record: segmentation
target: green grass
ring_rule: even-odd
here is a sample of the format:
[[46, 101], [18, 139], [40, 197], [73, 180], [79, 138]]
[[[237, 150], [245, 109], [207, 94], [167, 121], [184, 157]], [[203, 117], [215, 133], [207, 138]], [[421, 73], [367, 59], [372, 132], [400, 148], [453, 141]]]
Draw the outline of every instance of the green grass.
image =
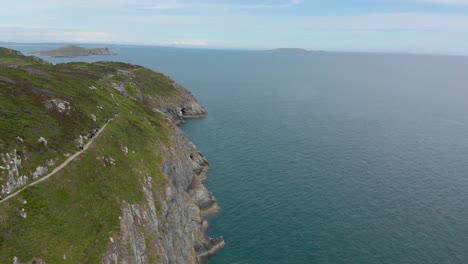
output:
[[78, 56], [87, 55], [89, 51], [94, 51], [97, 49], [89, 49], [78, 46], [74, 46], [73, 45], [69, 46], [66, 46], [55, 49], [45, 51], [41, 51], [35, 52], [34, 53], [45, 56], [66, 57], [74, 57]]
[[[49, 263], [62, 263], [62, 257], [65, 253], [73, 263], [98, 263], [101, 255], [111, 236], [119, 231], [119, 217], [123, 201], [131, 203], [140, 203], [143, 197], [141, 181], [147, 173], [155, 178], [160, 184], [164, 184], [165, 179], [159, 171], [161, 164], [161, 155], [155, 146], [159, 143], [154, 136], [162, 131], [142, 133], [138, 126], [131, 126], [122, 118], [118, 118], [109, 124], [105, 131], [95, 142], [93, 146], [76, 161], [72, 163], [51, 179], [26, 190], [17, 197], [5, 203], [11, 208], [6, 221], [0, 224], [0, 263], [6, 263], [15, 256], [19, 256], [23, 260], [29, 260], [36, 256], [40, 256]], [[23, 200], [28, 201], [24, 207], [29, 215], [26, 219], [18, 217], [20, 205]], [[106, 157], [113, 158], [116, 162], [115, 167], [96, 157]], [[122, 149], [123, 145], [136, 152], [125, 155]], [[139, 135], [139, 140], [129, 140], [135, 135]], [[123, 125], [127, 130], [121, 130]]]
[[[105, 90], [100, 89], [94, 90], [89, 89], [93, 82], [86, 78], [79, 72], [74, 75], [70, 73], [63, 74], [51, 66], [39, 67], [57, 78], [47, 78], [42, 76], [26, 74], [25, 70], [0, 67], [0, 75], [9, 77], [15, 81], [17, 85], [1, 83], [0, 88], [0, 136], [1, 140], [0, 153], [5, 153], [19, 148], [26, 153], [29, 162], [25, 163], [24, 173], [34, 171], [37, 166], [44, 164], [46, 160], [53, 159], [64, 160], [63, 154], [75, 152], [79, 143], [74, 141], [81, 135], [86, 135], [90, 129], [102, 126], [107, 118], [111, 117], [115, 110], [115, 101], [110, 97], [109, 89]], [[73, 109], [66, 114], [58, 112], [55, 108], [47, 109], [46, 103], [53, 99], [60, 99], [70, 103]], [[37, 142], [40, 137], [48, 139], [48, 146], [45, 147]], [[97, 117], [97, 123], [91, 119], [91, 113]], [[24, 144], [19, 142], [16, 137], [24, 138]], [[101, 106], [104, 110], [99, 110], [97, 106]]]
[[22, 65], [37, 64], [50, 65], [50, 63], [36, 57], [28, 56], [24, 56], [24, 55], [8, 49], [0, 47], [0, 64], [11, 64]]
[[82, 47], [76, 46], [66, 46], [56, 49], [55, 49], [48, 51], [43, 51], [39, 52], [43, 55], [60, 56], [75, 56], [83, 53], [86, 52], [87, 49]]
[[[170, 99], [179, 94], [172, 81], [163, 75], [135, 65], [116, 63], [73, 63], [54, 66], [17, 55], [0, 48], [0, 61], [19, 61], [28, 67], [43, 71], [51, 76], [28, 74], [23, 67], [13, 68], [0, 66], [0, 75], [13, 79], [17, 84], [0, 82], [0, 153], [6, 153], [15, 149], [23, 151], [26, 155], [21, 172], [27, 174], [50, 159], [57, 159], [57, 165], [65, 159], [63, 154], [77, 152], [77, 139], [80, 134], [85, 135], [90, 129], [103, 126], [105, 122], [114, 112], [118, 103], [120, 114], [106, 128], [87, 151], [61, 171], [47, 180], [25, 190], [14, 198], [0, 205], [0, 263], [10, 263], [15, 255], [23, 262], [38, 257], [49, 263], [99, 263], [110, 236], [119, 233], [119, 217], [123, 203], [141, 203], [143, 199], [142, 183], [145, 177], [152, 177], [156, 188], [165, 188], [168, 179], [160, 172], [163, 159], [161, 145], [170, 146], [171, 126], [165, 118], [132, 98], [120, 93], [110, 86], [110, 82], [117, 80], [126, 84], [131, 93], [136, 96], [142, 93], [158, 98]], [[73, 108], [67, 115], [54, 109], [47, 109], [44, 103], [54, 98], [69, 101]], [[49, 142], [47, 146], [40, 145], [37, 140], [43, 135]], [[20, 208], [26, 208], [27, 218], [20, 217]], [[132, 72], [135, 78], [122, 74], [122, 70]], [[161, 203], [156, 200], [155, 204], [159, 214], [161, 210]], [[5, 175], [0, 173], [0, 184], [6, 180]], [[114, 166], [105, 161], [111, 158], [116, 161]], [[91, 119], [91, 114], [97, 115], [97, 123]], [[17, 135], [24, 139], [23, 143], [17, 140]], [[124, 147], [129, 148], [129, 154], [123, 152]], [[94, 86], [99, 89], [91, 90], [89, 86]], [[100, 112], [98, 106], [104, 107]], [[67, 260], [62, 259], [65, 253]]]

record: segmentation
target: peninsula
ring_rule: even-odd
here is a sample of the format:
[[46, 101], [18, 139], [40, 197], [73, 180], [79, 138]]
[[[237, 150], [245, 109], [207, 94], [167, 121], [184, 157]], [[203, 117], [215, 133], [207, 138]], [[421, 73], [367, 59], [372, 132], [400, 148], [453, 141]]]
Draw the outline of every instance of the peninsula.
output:
[[51, 50], [31, 52], [31, 55], [39, 56], [62, 57], [77, 57], [81, 56], [102, 55], [114, 55], [118, 54], [114, 51], [112, 51], [108, 48], [93, 48], [89, 49], [78, 46], [72, 46], [74, 45], [70, 46], [66, 46]]
[[37, 57], [25, 56], [18, 51], [0, 48], [0, 263], [133, 263], [137, 264], [156, 263], [195, 264], [224, 247], [223, 237], [209, 237], [205, 232], [208, 226], [205, 216], [218, 210], [215, 198], [202, 183], [210, 164], [176, 125], [186, 118], [204, 117], [207, 113], [189, 91], [165, 75], [140, 66], [117, 62], [75, 63], [52, 64]]

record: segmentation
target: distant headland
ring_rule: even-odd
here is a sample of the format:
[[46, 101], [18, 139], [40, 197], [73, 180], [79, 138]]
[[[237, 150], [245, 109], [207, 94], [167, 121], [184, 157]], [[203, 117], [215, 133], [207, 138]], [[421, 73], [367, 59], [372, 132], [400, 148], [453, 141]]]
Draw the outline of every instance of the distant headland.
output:
[[107, 48], [95, 48], [89, 49], [78, 46], [74, 46], [72, 45], [70, 46], [66, 46], [55, 49], [45, 51], [41, 51], [31, 52], [31, 55], [41, 56], [60, 57], [77, 57], [81, 56], [102, 55], [115, 55], [118, 53]]

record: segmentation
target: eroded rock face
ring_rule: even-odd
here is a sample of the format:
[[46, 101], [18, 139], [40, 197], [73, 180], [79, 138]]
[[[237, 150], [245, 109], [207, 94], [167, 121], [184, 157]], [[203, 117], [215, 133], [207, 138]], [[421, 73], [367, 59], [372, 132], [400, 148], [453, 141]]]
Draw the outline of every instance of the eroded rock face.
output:
[[[212, 211], [217, 207], [215, 197], [201, 184], [209, 165], [206, 159], [185, 136], [181, 130], [174, 125], [168, 146], [163, 148], [164, 158], [161, 172], [168, 178], [166, 183], [156, 182], [150, 174], [141, 178], [144, 195], [143, 203], [133, 204], [123, 201], [119, 218], [120, 232], [109, 234], [106, 251], [101, 254], [101, 263], [199, 263], [201, 258], [212, 254], [224, 246], [223, 237], [211, 238], [206, 236], [205, 231], [208, 225], [203, 216]], [[39, 164], [27, 164], [29, 152], [7, 148], [0, 153], [0, 175], [2, 188], [0, 198], [4, 198], [26, 184], [41, 178], [51, 171], [60, 159], [43, 161]], [[176, 94], [168, 98], [153, 96], [147, 106], [164, 115], [175, 124], [186, 118], [195, 118], [205, 116], [206, 112], [198, 103], [191, 93], [175, 82]], [[79, 110], [79, 105], [71, 105], [72, 99], [46, 89], [32, 87], [32, 92], [37, 95], [46, 111], [54, 114], [71, 115]], [[97, 133], [92, 129], [88, 135], [68, 135], [74, 139], [78, 149]], [[114, 166], [118, 168], [111, 153], [95, 157], [102, 161], [102, 166]], [[47, 141], [52, 145], [52, 139], [48, 134], [33, 141], [42, 149], [49, 148]], [[114, 83], [112, 88], [124, 94], [133, 87], [131, 83]], [[25, 260], [15, 257], [11, 262], [18, 263], [46, 263], [39, 259]], [[32, 211], [26, 212], [25, 206], [17, 213], [21, 217], [31, 219]], [[51, 78], [40, 71], [23, 69], [30, 74]], [[130, 79], [135, 77], [128, 71], [118, 71]], [[133, 149], [122, 146], [125, 154], [133, 153]], [[73, 263], [72, 259], [64, 254], [63, 259]], [[95, 90], [104, 88], [91, 85], [89, 89]], [[14, 80], [4, 78], [0, 81], [10, 83]], [[17, 143], [23, 144], [23, 138], [17, 137]], [[69, 158], [70, 153], [56, 153]], [[97, 106], [97, 111], [103, 111], [102, 106]], [[88, 92], [88, 85], [82, 88]], [[115, 104], [119, 105], [114, 97]]]
[[175, 100], [168, 101], [161, 98], [146, 95], [145, 98], [146, 101], [151, 101], [152, 109], [156, 112], [160, 112], [166, 115], [173, 123], [177, 124], [185, 118], [197, 118], [204, 117], [207, 115], [206, 111], [202, 108], [197, 100], [193, 97], [192, 93], [182, 86], [174, 82], [173, 85], [178, 92], [180, 94], [173, 99]]
[[181, 122], [185, 118], [198, 118], [203, 117], [207, 115], [206, 111], [200, 106], [199, 102], [195, 99], [191, 93], [179, 84], [175, 83], [175, 87], [180, 90], [185, 92], [183, 94], [177, 103], [170, 104], [163, 107], [163, 111], [168, 114], [171, 118], [173, 122], [177, 123]]
[[[178, 127], [173, 126], [170, 148], [163, 148], [165, 158], [161, 170], [168, 180], [168, 184], [164, 188], [153, 182], [151, 176], [146, 177], [143, 188], [145, 195], [145, 202], [139, 205], [131, 204], [125, 204], [120, 219], [120, 233], [118, 237], [113, 237], [110, 241], [107, 252], [103, 255], [102, 262], [107, 264], [122, 263], [136, 264], [145, 263], [199, 263], [201, 258], [212, 254], [224, 247], [223, 237], [213, 238], [206, 236], [205, 231], [207, 224], [203, 217], [203, 212], [217, 207], [216, 201], [213, 195], [206, 190], [202, 183], [209, 165], [208, 161], [195, 147]], [[205, 115], [205, 111], [195, 102], [190, 113]], [[183, 115], [167, 116], [176, 123]], [[166, 113], [173, 113], [166, 109], [162, 110]]]
[[194, 250], [197, 258], [204, 254], [206, 248], [211, 248], [211, 239], [204, 234], [204, 226], [203, 211], [213, 206], [217, 206], [214, 196], [209, 193], [209, 196], [213, 199], [208, 202], [211, 206], [201, 207], [202, 203], [194, 193], [198, 192], [200, 185], [205, 190], [207, 189], [201, 184], [201, 180], [205, 178], [205, 173], [209, 167], [209, 163], [206, 159], [186, 137], [180, 129], [176, 128], [173, 139], [174, 147], [170, 150], [173, 155], [165, 155], [173, 158], [167, 159], [163, 167], [163, 171], [173, 183], [172, 193], [178, 192], [182, 194], [187, 202], [189, 212], [191, 212], [190, 216], [191, 224], [193, 228], [191, 231], [194, 238], [192, 247]]
[[55, 98], [48, 101], [44, 102], [44, 105], [46, 109], [50, 109], [55, 108], [58, 112], [62, 113], [69, 114], [72, 109], [72, 108], [71, 104], [67, 101], [57, 98]]
[[1, 153], [1, 160], [0, 164], [2, 164], [1, 169], [8, 175], [5, 177], [3, 177], [5, 182], [3, 183], [1, 191], [1, 197], [7, 196], [12, 193], [18, 188], [28, 183], [29, 177], [21, 173], [20, 170], [22, 167], [22, 158], [15, 149], [11, 152], [7, 153]]
[[111, 85], [113, 88], [125, 95], [128, 95], [127, 91], [124, 84], [120, 82], [118, 83], [112, 82]]
[[[41, 176], [44, 175], [48, 172], [48, 168], [44, 166], [38, 166], [35, 171], [34, 171], [32, 175], [33, 179], [36, 179]], [[55, 164], [50, 165], [52, 166]]]

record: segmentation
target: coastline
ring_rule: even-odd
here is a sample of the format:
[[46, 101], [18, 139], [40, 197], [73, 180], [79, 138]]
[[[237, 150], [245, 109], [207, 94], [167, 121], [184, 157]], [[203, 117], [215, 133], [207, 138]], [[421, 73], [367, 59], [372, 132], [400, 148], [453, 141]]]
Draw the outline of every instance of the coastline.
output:
[[[208, 161], [178, 126], [184, 119], [206, 117], [207, 113], [189, 91], [162, 74], [134, 65], [124, 63], [50, 64], [35, 57], [24, 56], [19, 52], [0, 48], [0, 54], [8, 62], [2, 65], [2, 77], [8, 88], [19, 92], [18, 98], [40, 97], [45, 99], [31, 101], [37, 109], [38, 120], [52, 111], [58, 127], [72, 127], [81, 133], [67, 132], [65, 136], [70, 139], [70, 147], [46, 132], [38, 132], [37, 136], [20, 135], [10, 140], [16, 144], [12, 150], [3, 151], [2, 155], [5, 165], [1, 167], [4, 185], [19, 188], [27, 183], [29, 167], [36, 168], [39, 164], [41, 170], [30, 177], [39, 177], [38, 184], [11, 199], [5, 200], [1, 212], [5, 217], [1, 226], [3, 231], [0, 262], [5, 263], [12, 259], [10, 248], [20, 241], [24, 244], [33, 237], [39, 241], [53, 241], [68, 246], [64, 249], [51, 248], [47, 243], [31, 245], [14, 252], [15, 263], [44, 262], [60, 263], [66, 258], [85, 263], [200, 263], [202, 259], [221, 250], [225, 244], [223, 237], [209, 237], [206, 231], [208, 227], [206, 216], [219, 210], [216, 199], [202, 183], [210, 166]], [[108, 123], [107, 113], [115, 113], [116, 105], [119, 109], [120, 117], [111, 123], [102, 135], [94, 141], [95, 145], [85, 152], [80, 148], [86, 135], [102, 122]], [[55, 155], [53, 161], [45, 160], [41, 151], [28, 148], [25, 142], [32, 139], [33, 143]], [[63, 156], [71, 158], [58, 167], [64, 169], [49, 181], [45, 181], [56, 172], [46, 173]], [[73, 87], [81, 91], [86, 97], [96, 100], [79, 100], [73, 96], [75, 90], [62, 83], [77, 82]], [[5, 234], [17, 225], [25, 230], [23, 235], [12, 239]], [[37, 87], [36, 79], [49, 78], [55, 86]], [[151, 86], [152, 82], [143, 82], [138, 78], [162, 80], [161, 86]], [[52, 215], [64, 224], [50, 223], [49, 218], [40, 218], [45, 214]], [[70, 116], [81, 118], [82, 122], [69, 124]], [[30, 164], [25, 161], [44, 158], [44, 163]], [[36, 124], [29, 116], [21, 116], [27, 124]], [[82, 73], [92, 77], [92, 81], [83, 80]], [[76, 147], [80, 158], [70, 154]], [[55, 92], [54, 87], [66, 87], [59, 93]], [[71, 199], [61, 199], [61, 193], [66, 193]], [[81, 218], [82, 211], [93, 215]], [[12, 127], [7, 135], [17, 134]], [[166, 94], [157, 89], [162, 87], [166, 89]], [[50, 224], [46, 231], [43, 227], [44, 223]], [[68, 214], [59, 214], [65, 210], [69, 210]], [[91, 109], [90, 114], [82, 109]], [[83, 250], [91, 251], [82, 255]], [[14, 101], [5, 95], [6, 99]]]
[[[202, 153], [198, 151], [198, 153], [201, 157], [203, 161], [200, 168], [195, 171], [197, 175], [189, 186], [188, 192], [195, 201], [195, 206], [197, 206], [199, 210], [200, 221], [204, 235], [203, 243], [204, 247], [195, 247], [195, 251], [197, 252], [197, 259], [199, 263], [204, 259], [217, 253], [223, 249], [226, 243], [223, 237], [221, 236], [213, 238], [207, 236], [206, 232], [209, 226], [206, 218], [211, 215], [217, 214], [222, 209], [217, 202], [216, 197], [210, 192], [208, 190], [202, 182], [207, 179], [207, 174], [210, 168], [210, 165], [208, 161]], [[190, 114], [180, 116], [173, 123], [183, 134], [185, 137], [185, 133], [178, 127], [186, 119], [201, 119], [209, 115], [198, 105], [198, 101], [195, 101], [198, 106], [196, 111]], [[195, 147], [191, 141], [189, 142]]]

